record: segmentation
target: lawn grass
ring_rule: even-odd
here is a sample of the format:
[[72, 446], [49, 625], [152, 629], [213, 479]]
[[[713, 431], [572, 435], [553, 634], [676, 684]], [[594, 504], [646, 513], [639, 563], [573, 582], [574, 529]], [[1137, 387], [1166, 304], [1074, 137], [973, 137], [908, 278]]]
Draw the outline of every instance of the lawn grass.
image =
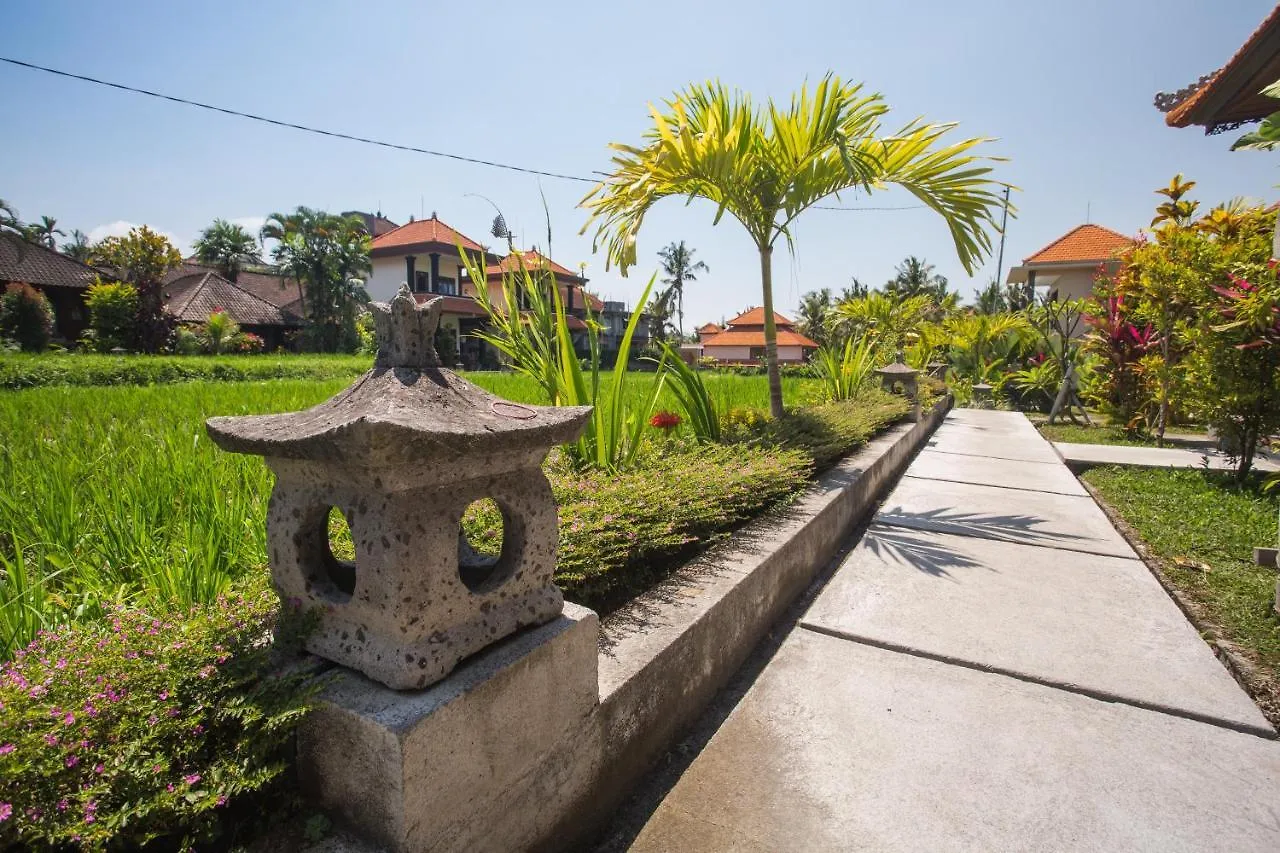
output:
[[1036, 425], [1043, 436], [1050, 441], [1057, 442], [1133, 446], [1155, 446], [1154, 438], [1128, 435], [1124, 430], [1118, 427], [1101, 425], [1092, 427], [1068, 423], [1052, 424], [1043, 423]]
[[[150, 386], [87, 387], [55, 386], [0, 393], [0, 624], [0, 656], [44, 627], [99, 618], [109, 604], [125, 601], [160, 610], [210, 601], [265, 564], [264, 520], [272, 476], [259, 458], [220, 452], [204, 434], [206, 417], [297, 410], [321, 402], [348, 384], [346, 378], [323, 381], [200, 382]], [[636, 583], [620, 575], [657, 571], [714, 537], [797, 492], [816, 471], [903, 414], [903, 401], [870, 391], [864, 401], [811, 414], [775, 434], [745, 432], [734, 445], [699, 449], [677, 436], [636, 471], [618, 475], [575, 475], [563, 466], [549, 468], [561, 507], [562, 541], [559, 581], [582, 603], [599, 608], [617, 600], [618, 589], [636, 591]], [[765, 377], [716, 376], [709, 385], [722, 406], [755, 410], [768, 405]], [[528, 382], [510, 374], [470, 374], [474, 381], [520, 401], [538, 399]], [[802, 399], [814, 380], [791, 379], [786, 384], [789, 403]], [[468, 518], [468, 532], [483, 538], [484, 518]]]
[[247, 381], [277, 379], [299, 379], [322, 380], [337, 378], [353, 379], [372, 365], [372, 357], [356, 355], [281, 354], [211, 356], [68, 354], [42, 354], [2, 353], [0, 357], [0, 390], [16, 390], [48, 386], [155, 385], [204, 380], [227, 381]]
[[1146, 469], [1109, 467], [1092, 469], [1083, 476], [1144, 541], [1158, 560], [1168, 581], [1194, 603], [1203, 618], [1222, 639], [1239, 647], [1258, 669], [1250, 688], [1273, 723], [1280, 724], [1280, 621], [1273, 610], [1277, 569], [1258, 566], [1252, 560], [1252, 547], [1276, 545], [1278, 497], [1261, 493], [1256, 476], [1245, 487], [1237, 487], [1230, 474], [1192, 470]]

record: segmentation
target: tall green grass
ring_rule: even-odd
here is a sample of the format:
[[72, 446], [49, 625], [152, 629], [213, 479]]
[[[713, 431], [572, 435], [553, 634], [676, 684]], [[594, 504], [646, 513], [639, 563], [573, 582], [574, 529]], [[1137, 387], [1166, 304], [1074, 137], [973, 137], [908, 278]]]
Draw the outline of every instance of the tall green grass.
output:
[[[258, 458], [221, 452], [205, 436], [204, 421], [209, 416], [297, 410], [325, 400], [348, 383], [339, 381], [197, 382], [147, 387], [49, 387], [0, 393], [0, 660], [44, 626], [96, 618], [106, 603], [125, 601], [164, 608], [212, 600], [235, 580], [266, 565], [264, 520], [272, 475]], [[766, 377], [706, 376], [704, 380], [723, 410], [768, 408]], [[471, 373], [468, 378], [498, 395], [522, 402], [538, 401], [540, 391], [529, 378], [504, 373]], [[789, 380], [789, 400], [820, 393], [815, 380]], [[643, 394], [648, 383], [630, 383], [623, 393]], [[677, 400], [664, 394], [657, 406], [675, 409]]]

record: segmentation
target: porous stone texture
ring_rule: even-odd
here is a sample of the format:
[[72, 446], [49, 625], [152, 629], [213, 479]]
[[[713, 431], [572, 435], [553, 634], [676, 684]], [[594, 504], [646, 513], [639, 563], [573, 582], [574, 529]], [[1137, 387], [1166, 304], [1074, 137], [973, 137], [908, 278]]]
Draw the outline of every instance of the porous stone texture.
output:
[[[552, 581], [559, 535], [555, 502], [541, 465], [552, 446], [573, 440], [585, 426], [591, 407], [535, 407], [505, 401], [438, 367], [430, 341], [440, 312], [437, 299], [419, 307], [405, 287], [391, 304], [373, 306], [381, 345], [375, 367], [334, 398], [306, 411], [276, 415], [209, 419], [208, 434], [225, 450], [262, 455], [277, 477], [267, 518], [268, 548], [274, 584], [286, 601], [322, 612], [320, 627], [307, 638], [307, 649], [396, 689], [422, 688], [446, 676], [462, 659], [524, 627], [544, 623], [559, 614], [564, 600]], [[495, 559], [476, 554], [463, 535], [460, 521], [469, 503], [491, 497], [503, 515], [503, 548]], [[346, 517], [355, 547], [354, 563], [337, 560], [328, 541], [328, 516], [335, 507]]]

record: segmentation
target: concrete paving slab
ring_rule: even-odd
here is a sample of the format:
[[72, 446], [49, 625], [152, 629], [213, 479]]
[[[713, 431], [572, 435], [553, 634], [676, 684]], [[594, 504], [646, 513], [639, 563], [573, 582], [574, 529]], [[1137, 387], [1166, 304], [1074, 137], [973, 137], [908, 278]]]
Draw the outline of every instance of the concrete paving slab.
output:
[[944, 423], [951, 425], [961, 424], [990, 431], [1031, 429], [1035, 433], [1035, 427], [1027, 417], [1019, 412], [984, 409], [962, 408], [953, 408], [946, 416]]
[[1087, 497], [1087, 492], [1077, 478], [1063, 465], [988, 458], [923, 449], [917, 456], [906, 475], [920, 479], [929, 479], [1049, 492]]
[[1053, 464], [1061, 464], [1061, 460], [1051, 444], [1036, 433], [1027, 434], [1020, 431], [985, 432], [963, 425], [943, 424], [931, 438], [926, 447], [935, 451], [989, 458], [996, 458]]
[[[1213, 470], [1234, 470], [1235, 464], [1230, 458], [1215, 450], [1178, 447], [1163, 448], [1055, 442], [1054, 446], [1067, 464], [1076, 467], [1092, 467], [1100, 465], [1116, 465], [1157, 468], [1200, 468], [1207, 467]], [[1276, 462], [1259, 455], [1254, 461], [1254, 468], [1265, 471], [1275, 471], [1280, 469]]]
[[802, 619], [800, 624], [860, 640], [999, 671], [1081, 692], [1164, 710], [1270, 736], [1274, 731], [1248, 696], [1243, 692], [1140, 560], [1039, 548], [984, 539], [873, 525]]
[[633, 853], [664, 851], [1119, 851], [1274, 851], [1280, 848], [1280, 743], [1214, 726], [869, 646], [798, 629], [787, 639], [771, 663], [662, 802], [632, 846]]
[[[875, 520], [883, 524], [957, 535], [973, 536], [1058, 549], [1064, 549], [1124, 557], [1137, 557], [1092, 498], [905, 477], [884, 502]], [[1044, 555], [1041, 559], [1052, 560], [1054, 555]]]

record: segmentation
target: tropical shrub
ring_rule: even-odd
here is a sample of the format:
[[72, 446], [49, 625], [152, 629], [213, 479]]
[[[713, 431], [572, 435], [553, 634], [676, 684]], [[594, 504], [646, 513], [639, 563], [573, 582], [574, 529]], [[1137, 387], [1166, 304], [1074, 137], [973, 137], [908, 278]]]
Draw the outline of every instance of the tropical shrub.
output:
[[717, 442], [720, 438], [720, 416], [700, 374], [683, 361], [679, 353], [669, 344], [663, 344], [664, 354], [659, 363], [667, 366], [666, 386], [677, 399], [695, 438], [702, 442]]
[[96, 265], [114, 270], [116, 274], [135, 288], [135, 313], [132, 339], [127, 343], [149, 353], [158, 353], [167, 346], [174, 322], [164, 309], [163, 290], [163, 279], [166, 272], [182, 262], [181, 255], [166, 237], [153, 231], [144, 225], [133, 229], [125, 237], [108, 237], [96, 244], [91, 251], [92, 260]]
[[28, 284], [20, 282], [8, 284], [0, 298], [0, 338], [15, 341], [24, 352], [41, 352], [48, 348], [51, 341], [54, 325], [53, 311], [47, 298]]
[[834, 401], [847, 400], [857, 395], [869, 380], [878, 364], [880, 350], [876, 345], [876, 336], [869, 332], [856, 340], [849, 336], [838, 349], [829, 344], [818, 349], [814, 356], [813, 367], [823, 382], [828, 398]]
[[157, 840], [185, 846], [235, 829], [221, 816], [234, 814], [239, 825], [254, 813], [279, 807], [279, 784], [287, 770], [292, 732], [305, 713], [314, 687], [305, 687], [306, 672], [282, 673], [272, 644], [264, 641], [274, 623], [278, 598], [265, 588], [184, 612], [158, 616], [123, 607], [112, 610], [107, 621], [44, 633], [0, 669], [0, 845], [6, 849], [138, 849]]
[[1136, 325], [1128, 314], [1123, 297], [1116, 294], [1113, 280], [1103, 274], [1095, 281], [1095, 301], [1087, 305], [1084, 320], [1092, 329], [1085, 336], [1084, 350], [1096, 358], [1097, 381], [1081, 391], [1084, 398], [1101, 407], [1111, 420], [1131, 434], [1145, 430], [1150, 413], [1144, 410], [1144, 402], [1150, 398], [1145, 394], [1139, 369], [1140, 360], [1152, 349], [1157, 339], [1151, 324]]
[[132, 284], [120, 282], [104, 282], [99, 279], [86, 290], [86, 304], [90, 318], [90, 327], [93, 333], [93, 345], [99, 352], [109, 352], [115, 349], [131, 347], [137, 335], [138, 291]]
[[[619, 345], [615, 365], [610, 373], [602, 369], [599, 344], [599, 325], [593, 320], [587, 323], [588, 356], [584, 365], [577, 355], [559, 287], [546, 287], [543, 271], [526, 269], [522, 263], [519, 270], [503, 274], [501, 305], [491, 301], [486, 287], [477, 289], [477, 298], [488, 315], [489, 329], [475, 335], [501, 352], [510, 362], [513, 369], [537, 382], [546, 404], [560, 406], [590, 405], [594, 408], [582, 436], [565, 450], [577, 465], [598, 467], [614, 471], [632, 466], [644, 438], [644, 431], [665, 380], [665, 353], [659, 357], [658, 373], [643, 380], [650, 383], [638, 406], [626, 387], [637, 380], [628, 371], [632, 340], [643, 311], [639, 308], [632, 314]], [[485, 271], [459, 247], [459, 254], [466, 259], [472, 281], [485, 281]], [[636, 305], [646, 306], [655, 281], [652, 277]]]
[[204, 336], [208, 351], [214, 354], [221, 354], [229, 350], [234, 340], [240, 334], [239, 325], [224, 311], [220, 308], [215, 308], [204, 325]]

